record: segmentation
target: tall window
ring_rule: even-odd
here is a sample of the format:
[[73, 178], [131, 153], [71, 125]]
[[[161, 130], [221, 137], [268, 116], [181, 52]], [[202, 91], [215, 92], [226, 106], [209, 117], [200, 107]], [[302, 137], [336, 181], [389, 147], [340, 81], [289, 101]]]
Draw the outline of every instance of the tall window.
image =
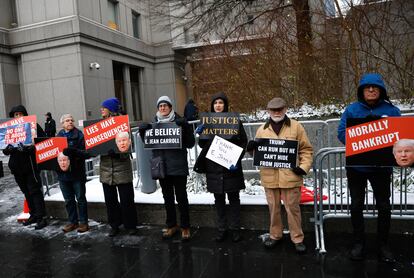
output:
[[132, 11], [132, 18], [133, 32], [133, 36], [136, 38], [141, 38], [141, 29], [140, 31], [141, 25], [140, 18], [140, 14], [134, 11]]
[[109, 0], [107, 1], [108, 11], [108, 27], [109, 27], [115, 30], [118, 30], [118, 25], [117, 8], [118, 2], [114, 0]]

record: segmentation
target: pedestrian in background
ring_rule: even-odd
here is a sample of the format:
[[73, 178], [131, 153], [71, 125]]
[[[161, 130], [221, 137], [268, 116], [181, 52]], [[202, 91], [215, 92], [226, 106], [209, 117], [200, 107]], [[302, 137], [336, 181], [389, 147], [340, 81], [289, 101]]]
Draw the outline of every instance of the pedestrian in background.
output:
[[55, 137], [56, 133], [56, 125], [55, 121], [52, 117], [51, 112], [48, 112], [44, 115], [46, 116], [45, 127], [45, 132], [47, 137]]
[[[155, 122], [160, 123], [175, 123], [182, 128], [182, 149], [156, 149], [152, 150], [152, 157], [161, 157], [165, 162], [166, 177], [159, 180], [162, 190], [166, 214], [166, 227], [162, 232], [162, 238], [166, 239], [170, 238], [181, 229], [182, 240], [186, 241], [190, 239], [190, 227], [189, 206], [186, 188], [188, 171], [187, 152], [186, 148], [193, 148], [195, 141], [191, 128], [186, 119], [177, 114], [172, 107], [172, 102], [168, 96], [161, 96], [158, 100], [156, 105], [158, 110], [155, 117]], [[143, 140], [145, 131], [152, 126], [147, 123], [142, 123], [139, 128], [140, 134]], [[175, 203], [175, 197], [177, 201], [180, 214], [180, 228], [177, 224]]]
[[[265, 123], [259, 127], [256, 133], [256, 139], [261, 138], [296, 140], [298, 141], [298, 165], [291, 169], [284, 169], [260, 167], [260, 171], [261, 183], [264, 187], [270, 215], [270, 236], [264, 242], [265, 248], [272, 248], [278, 244], [282, 239], [283, 235], [283, 228], [281, 216], [281, 201], [282, 199], [286, 211], [291, 240], [294, 244], [295, 248], [298, 253], [303, 253], [307, 250], [304, 241], [304, 236], [301, 223], [301, 212], [300, 208], [301, 188], [303, 184], [303, 176], [308, 173], [312, 165], [313, 148], [302, 125], [298, 121], [291, 119], [286, 115], [287, 109], [287, 104], [285, 100], [281, 98], [274, 98], [268, 102], [267, 107], [269, 118]], [[247, 151], [252, 152], [257, 146], [257, 142], [252, 140], [248, 142]]]
[[[133, 177], [131, 159], [130, 153], [115, 153], [115, 150], [110, 150], [109, 154], [100, 156], [100, 181], [103, 186], [104, 195], [107, 212], [108, 222], [111, 227], [109, 235], [111, 237], [118, 235], [120, 231], [119, 228], [122, 224], [129, 235], [133, 235], [137, 234], [137, 216], [134, 199]], [[120, 116], [120, 104], [118, 98], [109, 98], [102, 102], [101, 107], [101, 114], [104, 119], [114, 116]], [[118, 193], [119, 195], [119, 202], [118, 199]]]
[[[388, 241], [391, 217], [390, 196], [390, 187], [392, 167], [346, 167], [346, 172], [351, 198], [351, 220], [353, 228], [354, 238], [354, 242], [350, 252], [350, 258], [353, 260], [363, 260], [365, 256], [365, 233], [363, 213], [365, 196], [365, 190], [369, 181], [373, 190], [376, 202], [376, 207], [378, 211], [377, 237], [378, 255], [380, 260], [386, 262], [395, 262], [394, 257], [388, 246]], [[373, 73], [369, 73], [362, 76], [360, 80], [357, 92], [357, 101], [347, 106], [342, 116], [338, 129], [338, 139], [345, 145], [345, 140], [346, 122], [348, 118], [362, 118], [377, 119], [386, 116], [400, 116], [400, 110], [390, 102], [387, 93], [384, 82], [380, 74]]]
[[[2, 151], [6, 155], [10, 155], [9, 163], [8, 164], [12, 174], [14, 175], [16, 182], [23, 193], [24, 194], [28, 204], [30, 212], [30, 218], [22, 224], [26, 226], [36, 223], [35, 229], [39, 230], [47, 226], [46, 213], [40, 173], [36, 163], [35, 150], [34, 145], [26, 146], [20, 145], [16, 147], [9, 145]], [[8, 116], [12, 118], [17, 118], [25, 116], [29, 116], [26, 109], [23, 105], [19, 105], [12, 108]], [[37, 137], [45, 137], [46, 135], [38, 123], [36, 128]]]
[[[242, 239], [240, 232], [240, 190], [245, 189], [244, 179], [241, 161], [244, 155], [243, 151], [237, 163], [228, 169], [206, 158], [207, 152], [211, 145], [213, 139], [199, 139], [199, 146], [203, 149], [198, 158], [194, 168], [195, 172], [206, 172], [207, 190], [214, 194], [216, 212], [217, 216], [217, 224], [218, 232], [215, 238], [216, 242], [223, 242], [227, 237], [228, 233], [228, 229], [230, 229], [232, 241], [237, 242]], [[229, 104], [227, 96], [222, 92], [214, 95], [211, 100], [211, 107], [210, 111], [214, 113], [224, 113], [229, 112]], [[247, 137], [241, 121], [239, 119], [239, 134], [233, 138], [228, 140], [232, 143], [237, 145], [244, 150], [247, 144]], [[229, 201], [229, 218], [226, 214], [226, 194]], [[196, 130], [196, 133], [201, 134], [204, 129], [204, 125], [199, 125]]]
[[83, 133], [74, 126], [74, 117], [70, 114], [65, 114], [61, 116], [60, 121], [62, 128], [57, 135], [59, 137], [66, 137], [67, 139], [68, 147], [64, 149], [62, 155], [59, 154], [58, 160], [67, 157], [69, 160], [69, 167], [65, 172], [61, 169], [57, 170], [59, 184], [65, 201], [65, 206], [68, 217], [69, 223], [65, 225], [62, 229], [65, 233], [77, 229], [77, 232], [83, 233], [89, 230], [88, 221], [88, 214], [86, 194], [86, 182], [85, 159], [90, 157], [85, 151], [85, 142]]

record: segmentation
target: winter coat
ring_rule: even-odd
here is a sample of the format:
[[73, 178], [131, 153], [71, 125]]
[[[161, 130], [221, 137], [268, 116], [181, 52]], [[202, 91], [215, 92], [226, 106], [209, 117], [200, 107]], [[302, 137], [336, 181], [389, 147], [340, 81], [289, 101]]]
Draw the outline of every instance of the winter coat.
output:
[[[236, 170], [232, 171], [206, 158], [206, 154], [212, 143], [213, 139], [202, 139], [199, 141], [199, 145], [202, 149], [200, 154], [194, 167], [194, 170], [198, 172], [206, 172], [207, 190], [212, 193], [222, 194], [226, 192], [233, 192], [241, 190], [245, 188], [244, 179], [241, 161], [244, 155], [247, 142], [247, 137], [241, 121], [239, 121], [239, 136], [228, 141], [241, 147], [243, 151], [236, 165]], [[211, 112], [214, 112], [213, 102], [220, 97], [224, 102], [224, 108], [223, 112], [228, 112], [228, 99], [224, 93], [218, 93], [211, 98]]]
[[[289, 118], [286, 116], [282, 127], [278, 135], [273, 130], [269, 120], [264, 125], [260, 126], [256, 133], [256, 138], [284, 139], [291, 140], [298, 140], [298, 166], [306, 172], [308, 173], [311, 167], [313, 159], [312, 157], [313, 153], [313, 148], [302, 125], [297, 121]], [[284, 169], [260, 167], [261, 185], [267, 188], [293, 188], [303, 186], [303, 180], [302, 176], [297, 175], [290, 169]]]
[[78, 151], [69, 157], [70, 161], [70, 168], [68, 171], [64, 172], [59, 169], [57, 171], [59, 181], [65, 181], [63, 182], [72, 181], [86, 181], [85, 164], [85, 159], [90, 157], [85, 151], [85, 142], [83, 133], [77, 128], [74, 128], [68, 132], [66, 132], [63, 129], [58, 132], [57, 137], [66, 137], [68, 142], [68, 147], [77, 149]]
[[[189, 173], [188, 169], [187, 152], [186, 148], [192, 148], [195, 143], [195, 139], [193, 134], [191, 130], [191, 126], [186, 122], [182, 126], [182, 149], [156, 149], [152, 150], [152, 157], [162, 157], [165, 162], [166, 172], [166, 176], [187, 176]], [[174, 122], [181, 118], [176, 112]]]
[[[24, 176], [32, 174], [35, 178], [39, 176], [39, 171], [36, 163], [35, 150], [34, 145], [30, 146], [25, 146], [23, 150], [19, 151], [17, 148], [13, 148], [9, 153], [5, 150], [2, 151], [6, 155], [10, 155], [9, 163], [8, 163], [11, 173], [16, 176]], [[27, 111], [23, 105], [19, 105], [14, 107], [13, 107], [9, 113], [9, 116], [12, 118], [15, 112], [22, 112], [24, 116], [28, 116]], [[46, 135], [43, 130], [39, 124], [37, 124], [37, 137], [45, 137]]]
[[54, 119], [50, 117], [50, 118], [47, 119], [45, 123], [45, 132], [48, 138], [49, 137], [55, 137], [56, 133], [56, 123]]
[[133, 181], [132, 166], [129, 152], [128, 154], [123, 154], [101, 155], [100, 158], [100, 182], [110, 185], [115, 185], [129, 183]]
[[[345, 143], [346, 122], [348, 118], [378, 118], [386, 116], [400, 116], [401, 114], [399, 109], [390, 102], [388, 97], [383, 83], [371, 78], [371, 75], [366, 75], [365, 78], [362, 78], [359, 85], [358, 90], [357, 97], [358, 95], [358, 101], [353, 103], [346, 107], [344, 112], [341, 117], [340, 123], [338, 127], [338, 133], [337, 137], [344, 145]], [[373, 106], [369, 106], [364, 99], [363, 94], [363, 87], [369, 84], [370, 85], [377, 85], [380, 89], [380, 98], [377, 104]], [[375, 171], [375, 167], [352, 167], [359, 171], [368, 172]]]

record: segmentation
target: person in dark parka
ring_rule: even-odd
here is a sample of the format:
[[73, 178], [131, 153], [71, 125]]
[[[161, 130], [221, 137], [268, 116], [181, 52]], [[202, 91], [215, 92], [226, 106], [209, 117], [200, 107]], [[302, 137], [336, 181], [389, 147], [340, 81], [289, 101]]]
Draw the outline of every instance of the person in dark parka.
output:
[[[239, 191], [245, 188], [244, 179], [241, 161], [244, 155], [244, 150], [235, 166], [233, 166], [228, 169], [210, 160], [205, 157], [213, 139], [201, 139], [198, 145], [203, 148], [198, 158], [194, 170], [200, 172], [206, 172], [207, 186], [208, 191], [214, 194], [216, 210], [217, 214], [218, 234], [215, 240], [219, 242], [224, 241], [227, 236], [227, 229], [230, 228], [233, 242], [237, 242], [241, 240], [240, 229], [240, 202]], [[218, 93], [212, 97], [211, 104], [211, 112], [228, 112], [228, 97], [223, 93]], [[229, 141], [244, 149], [247, 144], [247, 137], [241, 121], [239, 121], [239, 135]], [[225, 197], [226, 193], [230, 206], [230, 216], [227, 220], [226, 211], [226, 206]], [[197, 133], [202, 133], [204, 126], [200, 125], [196, 130]], [[228, 219], [230, 223], [228, 227]]]
[[[180, 230], [177, 224], [174, 194], [177, 201], [180, 214], [180, 221], [182, 241], [190, 240], [190, 227], [189, 206], [186, 188], [188, 171], [187, 148], [192, 148], [195, 143], [195, 139], [191, 127], [185, 118], [177, 114], [172, 107], [172, 102], [168, 96], [161, 96], [157, 102], [157, 106], [158, 110], [155, 119], [156, 123], [165, 123], [174, 122], [182, 128], [182, 149], [155, 149], [151, 152], [153, 157], [160, 157], [165, 161], [166, 171], [166, 177], [159, 180], [162, 190], [167, 217], [166, 222], [167, 227], [163, 230], [162, 237], [167, 240]], [[139, 128], [140, 135], [143, 140], [145, 131], [152, 126], [147, 123], [142, 123]]]
[[45, 132], [47, 137], [55, 137], [56, 133], [56, 123], [54, 119], [52, 117], [51, 112], [48, 112], [44, 115], [46, 116], [45, 127]]
[[[45, 206], [40, 175], [36, 162], [35, 153], [35, 149], [33, 145], [27, 146], [19, 145], [19, 147], [15, 147], [9, 144], [2, 152], [6, 155], [10, 155], [9, 163], [8, 164], [12, 174], [14, 175], [16, 182], [27, 200], [30, 212], [30, 218], [22, 224], [26, 226], [36, 223], [35, 229], [41, 229], [47, 226]], [[9, 114], [9, 117], [14, 118], [20, 118], [18, 117], [29, 116], [26, 109], [23, 105], [19, 105], [12, 108]], [[37, 123], [37, 137], [44, 137], [46, 136], [42, 128]]]

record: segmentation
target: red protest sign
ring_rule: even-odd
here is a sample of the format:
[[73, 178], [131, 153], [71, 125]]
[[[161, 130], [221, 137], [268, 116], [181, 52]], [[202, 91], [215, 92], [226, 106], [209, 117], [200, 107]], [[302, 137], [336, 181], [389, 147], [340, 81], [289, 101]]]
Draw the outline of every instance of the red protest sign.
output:
[[364, 123], [346, 128], [346, 156], [350, 156], [362, 153], [376, 150], [392, 146], [397, 141], [403, 138], [414, 138], [414, 129], [412, 128], [414, 124], [414, 117], [386, 117], [377, 120]]
[[84, 121], [85, 148], [88, 150], [96, 147], [104, 143], [115, 139], [117, 134], [121, 132], [128, 132], [130, 128], [128, 115], [124, 115], [122, 116], [110, 117], [99, 121], [91, 123], [93, 121]]
[[58, 154], [64, 150], [68, 146], [66, 137], [52, 137], [35, 144], [36, 154], [36, 163], [38, 164], [57, 158]]
[[[26, 123], [30, 123], [31, 127], [32, 130], [36, 131], [37, 127], [37, 119], [36, 115], [28, 115], [30, 116], [18, 117], [20, 118], [5, 119], [1, 119], [0, 122], [0, 128], [22, 124]], [[36, 132], [32, 132], [32, 136], [33, 138], [36, 137]]]

